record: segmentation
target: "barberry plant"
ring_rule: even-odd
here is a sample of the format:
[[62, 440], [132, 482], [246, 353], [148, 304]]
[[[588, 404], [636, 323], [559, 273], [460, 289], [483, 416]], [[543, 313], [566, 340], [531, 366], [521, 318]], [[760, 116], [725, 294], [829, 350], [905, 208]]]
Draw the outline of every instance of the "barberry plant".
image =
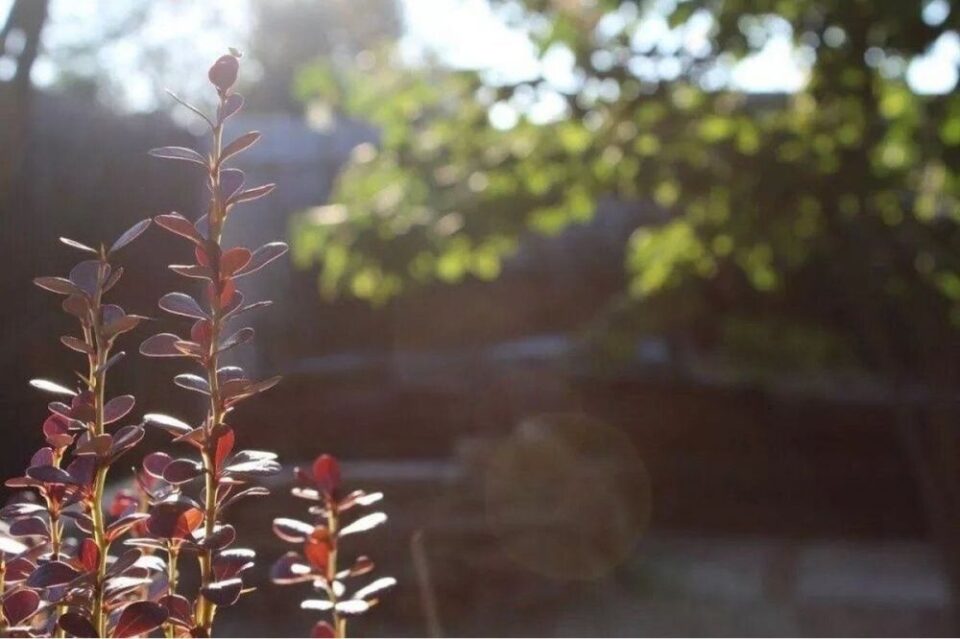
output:
[[[141, 220], [108, 246], [93, 247], [62, 237], [63, 244], [89, 255], [64, 277], [40, 277], [35, 284], [64, 297], [62, 309], [78, 321], [78, 333], [60, 338], [64, 346], [84, 356], [87, 365], [74, 384], [33, 379], [32, 386], [57, 396], [42, 427], [46, 445], [34, 454], [24, 475], [5, 482], [21, 493], [0, 512], [8, 527], [0, 532], [0, 636], [135, 637], [161, 632], [167, 637], [212, 637], [217, 610], [234, 604], [251, 588], [244, 576], [254, 564], [255, 551], [235, 545], [237, 531], [226, 519], [227, 508], [245, 497], [269, 494], [257, 481], [281, 470], [273, 452], [235, 449], [236, 435], [228, 417], [239, 403], [276, 385], [279, 377], [253, 381], [242, 368], [224, 361], [224, 354], [254, 339], [254, 328], [233, 326], [246, 312], [269, 305], [268, 301], [246, 302], [236, 283], [287, 252], [284, 242], [270, 242], [256, 249], [223, 246], [224, 230], [236, 205], [269, 195], [274, 184], [245, 188], [243, 172], [225, 164], [258, 141], [260, 133], [250, 131], [225, 144], [224, 125], [242, 106], [244, 98], [232, 90], [239, 71], [239, 53], [232, 51], [216, 61], [207, 74], [219, 97], [214, 117], [172, 96], [209, 124], [212, 142], [208, 155], [182, 146], [153, 149], [152, 156], [195, 164], [205, 172], [209, 198], [205, 212], [193, 221], [175, 212], [156, 216], [152, 222], [190, 243], [193, 263], [170, 265], [171, 270], [200, 286], [200, 295], [172, 291], [159, 299], [160, 309], [191, 321], [189, 334], [158, 333], [139, 345], [144, 356], [185, 358], [193, 368], [173, 378], [176, 385], [205, 396], [205, 415], [188, 422], [162, 413], [147, 413], [140, 422], [120, 427], [136, 404], [131, 394], [108, 398], [108, 374], [125, 355], [115, 347], [121, 337], [147, 319], [106, 300], [123, 275], [115, 255], [147, 230], [152, 220]], [[395, 582], [383, 578], [347, 596], [343, 580], [369, 572], [373, 564], [362, 557], [346, 570], [337, 569], [338, 539], [383, 523], [385, 515], [374, 512], [343, 528], [340, 516], [349, 509], [378, 502], [382, 495], [357, 492], [341, 497], [338, 462], [327, 456], [319, 458], [310, 472], [296, 471], [301, 484], [293, 494], [318, 502], [309, 512], [323, 520], [315, 525], [278, 519], [274, 529], [305, 544], [306, 564], [289, 564], [298, 581], [305, 575], [327, 598], [305, 602], [305, 607], [331, 610], [333, 625], [319, 624], [317, 632], [345, 636], [347, 615], [362, 613], [376, 602], [373, 595]], [[107, 504], [106, 491], [110, 468], [144, 438], [146, 425], [170, 433], [174, 442], [192, 448], [196, 457], [176, 457], [157, 450], [145, 455], [130, 488], [117, 490]], [[178, 578], [184, 556], [197, 558], [200, 585], [187, 593]]]
[[274, 533], [283, 541], [299, 545], [302, 553], [292, 551], [285, 554], [274, 563], [271, 573], [273, 583], [281, 585], [311, 583], [316, 596], [301, 601], [301, 608], [328, 613], [330, 619], [316, 622], [310, 635], [314, 637], [347, 637], [347, 619], [364, 613], [377, 604], [380, 593], [396, 584], [393, 577], [381, 577], [358, 588], [348, 588], [347, 583], [374, 570], [374, 563], [368, 556], [359, 556], [351, 562], [344, 562], [341, 553], [341, 539], [372, 529], [386, 522], [387, 516], [382, 511], [364, 514], [347, 524], [343, 516], [350, 511], [371, 506], [384, 498], [381, 492], [368, 493], [359, 489], [343, 495], [339, 462], [331, 455], [320, 455], [309, 469], [295, 468], [296, 486], [291, 490], [294, 496], [314, 503], [308, 510], [312, 523], [289, 518], [276, 518], [273, 523]]

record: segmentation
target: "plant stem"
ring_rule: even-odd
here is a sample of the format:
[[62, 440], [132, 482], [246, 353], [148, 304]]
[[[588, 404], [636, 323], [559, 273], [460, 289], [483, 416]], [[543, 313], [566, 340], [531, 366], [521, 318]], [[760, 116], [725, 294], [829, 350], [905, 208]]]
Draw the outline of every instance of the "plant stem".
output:
[[[168, 595], [172, 595], [176, 594], [176, 590], [178, 578], [178, 561], [179, 549], [176, 545], [172, 543], [168, 545], [167, 569], [168, 585]], [[173, 623], [168, 622], [164, 624], [164, 634], [167, 639], [174, 639], [176, 636], [176, 628]]]
[[[221, 326], [220, 299], [221, 287], [219, 255], [211, 256], [211, 265], [214, 271], [212, 286], [215, 298], [211, 300], [211, 325], [210, 348], [206, 361], [206, 374], [210, 392], [210, 404], [207, 436], [202, 453], [203, 472], [205, 477], [204, 510], [205, 534], [208, 539], [214, 532], [217, 519], [217, 482], [215, 462], [216, 444], [210, 435], [222, 422], [223, 414], [218, 375], [218, 349]], [[213, 152], [209, 176], [214, 201], [208, 214], [210, 240], [220, 248], [222, 225], [225, 210], [220, 199], [220, 159], [222, 143], [222, 126], [218, 124], [213, 130]], [[211, 636], [216, 606], [201, 594], [197, 599], [195, 616], [197, 625], [203, 629], [207, 636]], [[202, 588], [213, 582], [213, 552], [205, 549], [199, 556]]]
[[338, 597], [334, 588], [337, 573], [338, 553], [337, 535], [339, 523], [336, 499], [327, 499], [327, 524], [331, 547], [327, 567], [327, 593], [333, 606], [331, 613], [335, 637], [340, 638], [346, 638], [346, 627], [347, 619], [337, 611], [336, 606], [338, 602]]
[[[94, 483], [92, 501], [90, 505], [91, 516], [93, 523], [93, 538], [98, 550], [98, 564], [94, 587], [93, 609], [91, 611], [92, 622], [100, 637], [106, 636], [107, 615], [104, 609], [104, 586], [109, 545], [106, 535], [106, 525], [102, 505], [109, 466], [98, 462]], [[106, 373], [104, 366], [109, 356], [109, 347], [102, 338], [101, 323], [102, 285], [106, 262], [102, 260], [96, 293], [91, 311], [93, 345], [95, 349], [95, 356], [90, 358], [90, 371], [87, 385], [94, 395], [94, 420], [92, 426], [92, 435], [97, 436], [104, 434], [104, 416]]]

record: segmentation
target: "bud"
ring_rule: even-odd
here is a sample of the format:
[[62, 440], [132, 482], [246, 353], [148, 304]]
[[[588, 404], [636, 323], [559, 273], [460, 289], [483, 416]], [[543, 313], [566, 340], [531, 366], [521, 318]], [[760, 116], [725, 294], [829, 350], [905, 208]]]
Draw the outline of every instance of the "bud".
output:
[[238, 59], [232, 55], [223, 55], [212, 65], [208, 73], [209, 80], [215, 86], [221, 94], [226, 94], [234, 84], [237, 78], [239, 67]]
[[314, 479], [319, 489], [328, 495], [333, 495], [337, 492], [340, 482], [340, 469], [339, 464], [335, 458], [329, 455], [322, 455], [315, 460], [312, 469]]

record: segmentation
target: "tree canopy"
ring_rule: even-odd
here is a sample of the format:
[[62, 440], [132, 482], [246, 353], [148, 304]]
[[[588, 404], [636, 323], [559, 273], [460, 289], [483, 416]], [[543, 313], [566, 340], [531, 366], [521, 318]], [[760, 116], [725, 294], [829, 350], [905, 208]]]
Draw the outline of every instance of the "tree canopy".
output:
[[[917, 355], [903, 327], [922, 321], [939, 340], [960, 316], [958, 173], [960, 141], [960, 97], [957, 93], [919, 94], [908, 81], [909, 64], [947, 37], [956, 39], [960, 16], [954, 3], [851, 0], [600, 1], [589, 3], [530, 0], [498, 4], [506, 21], [530, 34], [542, 61], [559, 56], [572, 62], [568, 80], [560, 85], [547, 74], [506, 84], [488, 74], [400, 64], [388, 51], [332, 80], [331, 68], [316, 64], [300, 75], [299, 91], [381, 127], [380, 148], [360, 147], [339, 180], [332, 206], [303, 215], [296, 229], [296, 256], [302, 264], [319, 263], [322, 289], [383, 301], [417, 283], [498, 277], [502, 261], [527, 233], [554, 234], [593, 217], [604, 197], [656, 207], [666, 212], [662, 223], [639, 227], [627, 241], [624, 262], [630, 278], [629, 293], [650, 309], [681, 294], [699, 303], [669, 306], [687, 322], [713, 323], [717, 316], [790, 318], [790, 324], [837, 332], [875, 366], [898, 367]], [[774, 37], [788, 37], [807, 79], [798, 90], [777, 94], [745, 93], [729, 80], [735, 62], [758, 52]], [[656, 21], [667, 21], [660, 38], [643, 38], [644, 29]]]

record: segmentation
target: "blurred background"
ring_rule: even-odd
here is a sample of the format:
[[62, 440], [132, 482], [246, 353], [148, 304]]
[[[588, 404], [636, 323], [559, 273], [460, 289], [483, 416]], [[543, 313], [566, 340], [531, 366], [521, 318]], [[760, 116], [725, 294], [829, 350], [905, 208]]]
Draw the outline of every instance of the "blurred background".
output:
[[[265, 134], [241, 164], [252, 183], [277, 182], [278, 192], [236, 214], [230, 240], [255, 246], [277, 238], [291, 243], [291, 257], [248, 284], [249, 297], [271, 297], [277, 304], [254, 319], [260, 340], [239, 357], [260, 376], [282, 372], [286, 381], [236, 414], [242, 446], [276, 450], [289, 467], [327, 451], [344, 459], [348, 484], [385, 491], [389, 525], [359, 541], [401, 585], [354, 628], [364, 635], [954, 635], [960, 628], [960, 175], [960, 3], [950, 0], [118, 0], [0, 0], [0, 350], [0, 471], [17, 474], [40, 443], [45, 398], [25, 385], [34, 375], [69, 381], [75, 364], [56, 338], [72, 327], [31, 278], [64, 273], [75, 256], [56, 241], [61, 234], [89, 244], [111, 239], [139, 219], [171, 210], [198, 217], [204, 197], [196, 171], [146, 156], [152, 146], [205, 144], [196, 121], [162, 91], [166, 88], [209, 109], [206, 67], [230, 45], [245, 51], [240, 90], [249, 106], [232, 127]], [[236, 512], [244, 542], [261, 550], [261, 589], [218, 622], [225, 636], [303, 635], [314, 619], [298, 609], [299, 593], [265, 587], [265, 567], [284, 550], [268, 530], [272, 517], [298, 513], [279, 478], [275, 494]], [[182, 244], [154, 229], [129, 252], [117, 298], [130, 312], [155, 315], [158, 296], [181, 285], [164, 266], [184, 259]], [[203, 411], [171, 383], [177, 366], [130, 356], [113, 383], [139, 395], [139, 409], [190, 417]]]

